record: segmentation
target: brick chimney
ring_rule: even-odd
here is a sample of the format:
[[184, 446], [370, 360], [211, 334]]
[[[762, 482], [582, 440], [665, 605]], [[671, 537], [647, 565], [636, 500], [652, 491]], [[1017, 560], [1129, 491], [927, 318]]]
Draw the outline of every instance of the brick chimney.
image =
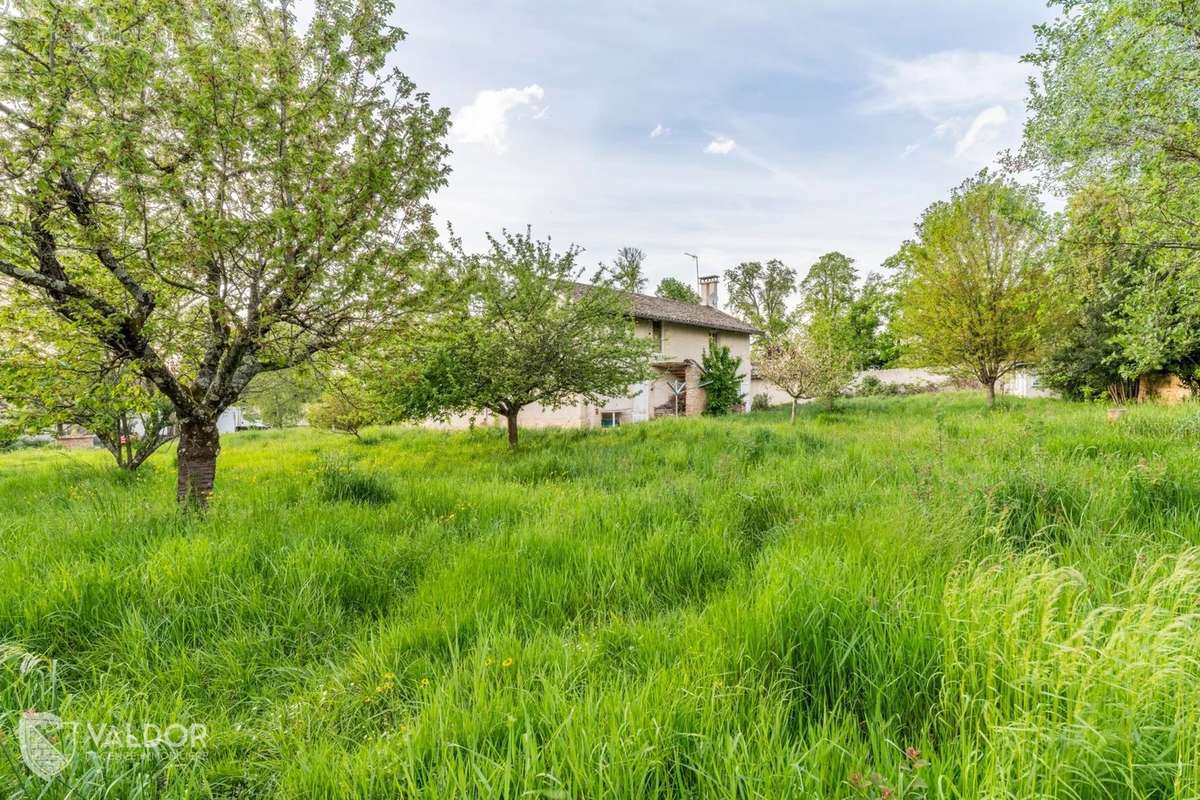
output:
[[718, 308], [718, 285], [719, 277], [715, 275], [704, 276], [699, 278], [701, 301], [703, 305]]

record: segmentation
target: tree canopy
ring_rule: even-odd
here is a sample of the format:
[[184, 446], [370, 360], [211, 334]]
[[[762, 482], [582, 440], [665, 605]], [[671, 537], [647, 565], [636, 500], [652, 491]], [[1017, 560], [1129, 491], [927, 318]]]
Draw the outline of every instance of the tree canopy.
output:
[[773, 259], [766, 262], [744, 262], [724, 273], [728, 287], [729, 297], [726, 305], [744, 319], [764, 332], [766, 340], [785, 334], [791, 324], [787, 301], [796, 289], [796, 273], [779, 260]]
[[627, 246], [619, 249], [613, 263], [612, 272], [615, 285], [623, 290], [636, 293], [642, 292], [646, 283], [646, 279], [643, 273], [645, 258], [644, 252], [638, 248]]
[[[1119, 238], [1100, 236], [1090, 241], [1111, 250], [1120, 250], [1124, 263], [1140, 262], [1139, 268], [1129, 276], [1128, 294], [1112, 333], [1123, 351], [1121, 373], [1126, 378], [1161, 369], [1175, 371], [1200, 386], [1197, 358], [1200, 348], [1200, 238], [1200, 107], [1195, 100], [1195, 87], [1200, 84], [1200, 39], [1197, 35], [1197, 9], [1194, 2], [1169, 3], [1156, 0], [1054, 0], [1062, 12], [1056, 20], [1037, 27], [1037, 46], [1026, 58], [1040, 73], [1032, 84], [1021, 166], [1041, 168], [1053, 182], [1072, 191], [1086, 191], [1098, 184], [1119, 185], [1131, 211], [1122, 221]], [[1077, 226], [1071, 236], [1095, 234]]]
[[176, 423], [171, 406], [156, 388], [91, 338], [84, 336], [36, 303], [13, 303], [0, 305], [0, 408], [4, 409], [5, 426], [19, 433], [37, 433], [48, 428], [79, 426], [96, 436], [122, 469], [134, 471], [160, 447], [175, 438]]
[[661, 280], [656, 290], [656, 295], [662, 298], [700, 305], [701, 299], [698, 293], [692, 288], [676, 278], [668, 277]]
[[499, 237], [489, 236], [490, 248], [486, 254], [466, 254], [456, 244], [446, 256], [441, 282], [444, 288], [439, 313], [421, 327], [395, 340], [383, 356], [394, 371], [381, 372], [384, 384], [379, 391], [395, 415], [407, 419], [420, 419], [460, 412], [489, 410], [507, 419], [510, 448], [517, 445], [519, 411], [534, 402], [552, 408], [578, 402], [598, 403], [608, 396], [625, 394], [630, 386], [648, 376], [650, 341], [635, 335], [628, 297], [615, 289], [613, 278], [601, 272], [583, 285], [575, 247], [556, 253], [549, 242], [535, 241], [530, 234], [504, 233]]
[[823, 387], [822, 374], [824, 370], [812, 341], [803, 332], [793, 332], [787, 336], [778, 338], [766, 349], [756, 368], [759, 375], [788, 394], [791, 399], [790, 420], [795, 421], [798, 401], [802, 398], [812, 398], [822, 393]]
[[894, 281], [872, 271], [857, 291], [847, 311], [849, 345], [856, 367], [860, 369], [877, 369], [889, 367], [898, 361], [900, 354], [900, 346], [889, 325], [895, 314], [896, 296]]
[[386, 21], [392, 5], [384, 0], [318, 3], [308, 28], [300, 32], [289, 4], [270, 0], [16, 0], [0, 24], [6, 44], [0, 54], [0, 275], [23, 287], [77, 331], [91, 337], [118, 361], [129, 365], [170, 401], [181, 426], [178, 491], [181, 501], [203, 503], [211, 492], [219, 443], [215, 421], [260, 372], [284, 369], [393, 323], [412, 306], [415, 268], [424, 260], [432, 234], [427, 197], [445, 182], [449, 115], [385, 62], [405, 35]]
[[948, 199], [929, 206], [916, 226], [916, 238], [904, 245], [896, 259], [903, 267], [898, 329], [905, 346], [921, 364], [945, 368], [976, 377], [988, 391], [989, 404], [994, 403], [996, 382], [1024, 362], [1035, 358], [1045, 323], [1048, 297], [1047, 252], [1048, 220], [1033, 190], [984, 171], [963, 183]]
[[809, 316], [841, 317], [847, 315], [854, 300], [857, 277], [854, 260], [835, 250], [822, 256], [810, 268], [800, 285], [802, 295], [801, 312]]

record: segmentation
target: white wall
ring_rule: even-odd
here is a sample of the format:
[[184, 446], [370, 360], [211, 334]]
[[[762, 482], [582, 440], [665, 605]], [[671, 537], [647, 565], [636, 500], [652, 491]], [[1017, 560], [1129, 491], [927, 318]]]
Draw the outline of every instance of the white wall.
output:
[[229, 407], [218, 417], [217, 424], [218, 432], [223, 434], [235, 432], [239, 426], [244, 425], [244, 417], [240, 407]]
[[1002, 394], [1019, 397], [1036, 398], [1057, 397], [1058, 393], [1043, 388], [1039, 385], [1036, 372], [1029, 370], [1019, 370], [1007, 374], [998, 384], [998, 391]]

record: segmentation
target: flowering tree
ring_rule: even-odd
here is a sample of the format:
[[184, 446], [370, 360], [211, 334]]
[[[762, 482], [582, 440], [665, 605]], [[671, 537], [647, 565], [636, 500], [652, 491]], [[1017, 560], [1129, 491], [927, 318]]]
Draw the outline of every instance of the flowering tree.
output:
[[778, 387], [791, 397], [790, 421], [795, 422], [798, 400], [814, 397], [821, 391], [821, 369], [812, 344], [803, 333], [794, 333], [787, 337], [774, 340], [761, 357], [757, 368], [764, 379]]
[[427, 196], [444, 183], [448, 111], [434, 110], [408, 79], [385, 63], [405, 34], [386, 23], [392, 5], [384, 0], [317, 2], [308, 30], [300, 32], [286, 0], [16, 0], [0, 26], [0, 220], [0, 277], [22, 288], [80, 335], [88, 337], [155, 387], [171, 405], [180, 425], [177, 496], [182, 503], [204, 505], [213, 488], [219, 444], [216, 420], [259, 373], [288, 368], [389, 326], [410, 311], [414, 272], [432, 234]]

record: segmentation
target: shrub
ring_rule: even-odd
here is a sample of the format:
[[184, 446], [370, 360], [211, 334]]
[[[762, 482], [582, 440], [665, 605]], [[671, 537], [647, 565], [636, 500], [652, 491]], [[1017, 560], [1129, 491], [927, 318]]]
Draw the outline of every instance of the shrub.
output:
[[751, 407], [753, 411], [765, 411], [770, 409], [770, 402], [769, 395], [765, 393], [759, 393], [753, 397]]
[[706, 404], [703, 414], [711, 416], [722, 416], [732, 413], [745, 397], [740, 391], [744, 375], [740, 373], [741, 359], [732, 356], [728, 346], [716, 346], [708, 349], [704, 355], [702, 367], [704, 374], [704, 379], [701, 385], [706, 391]]

